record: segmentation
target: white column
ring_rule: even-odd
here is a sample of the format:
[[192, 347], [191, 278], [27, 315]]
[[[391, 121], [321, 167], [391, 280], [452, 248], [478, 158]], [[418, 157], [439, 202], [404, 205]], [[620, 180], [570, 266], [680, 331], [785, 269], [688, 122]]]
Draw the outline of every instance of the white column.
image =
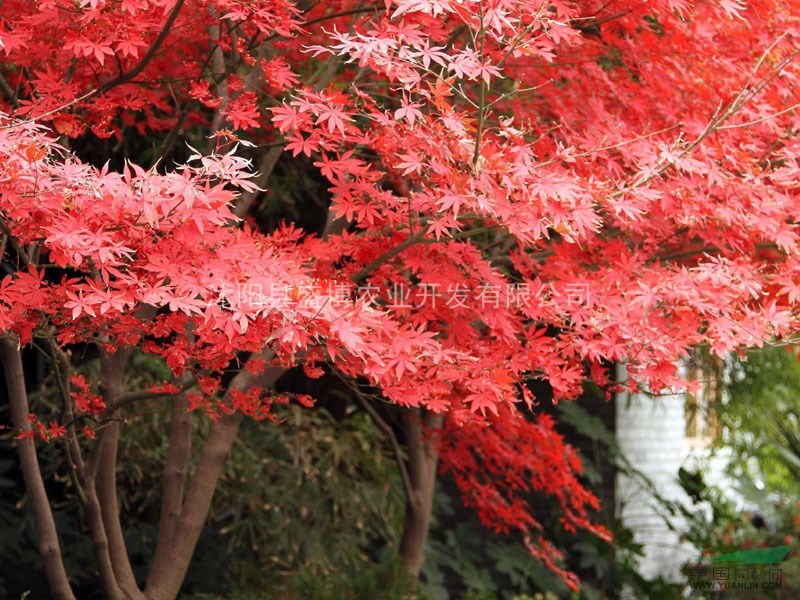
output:
[[[670, 500], [679, 500], [687, 503], [688, 499], [678, 483], [678, 471], [686, 458], [688, 449], [685, 436], [685, 394], [667, 394], [656, 397], [642, 394], [634, 395], [623, 393], [616, 397], [616, 436], [621, 450], [635, 468], [649, 478], [660, 495]], [[640, 572], [646, 579], [661, 575], [669, 580], [678, 582], [686, 580], [680, 572], [681, 565], [697, 555], [693, 547], [680, 541], [678, 532], [670, 531], [660, 514], [664, 513], [647, 489], [636, 479], [618, 473], [616, 486], [617, 514], [626, 526], [634, 532], [636, 541], [644, 546], [645, 555], [640, 561]], [[617, 365], [617, 381], [626, 381], [627, 373], [624, 365]], [[683, 520], [677, 517], [671, 521], [679, 532], [684, 526]]]

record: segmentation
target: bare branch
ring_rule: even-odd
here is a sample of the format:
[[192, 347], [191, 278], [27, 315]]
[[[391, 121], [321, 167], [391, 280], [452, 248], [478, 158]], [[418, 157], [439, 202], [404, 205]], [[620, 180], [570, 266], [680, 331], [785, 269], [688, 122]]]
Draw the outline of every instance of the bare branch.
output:
[[406, 459], [403, 454], [402, 449], [393, 429], [378, 413], [358, 387], [357, 385], [350, 381], [338, 370], [334, 370], [338, 378], [353, 391], [357, 400], [371, 418], [386, 435], [391, 442], [402, 480], [407, 500], [411, 499], [414, 493], [414, 489], [409, 474], [407, 466]]
[[[270, 148], [267, 152], [263, 153], [257, 168], [258, 174], [253, 181], [258, 188], [263, 188], [275, 167], [279, 158], [283, 151], [282, 145]], [[258, 195], [258, 191], [242, 193], [236, 201], [233, 212], [237, 217], [244, 218]]]

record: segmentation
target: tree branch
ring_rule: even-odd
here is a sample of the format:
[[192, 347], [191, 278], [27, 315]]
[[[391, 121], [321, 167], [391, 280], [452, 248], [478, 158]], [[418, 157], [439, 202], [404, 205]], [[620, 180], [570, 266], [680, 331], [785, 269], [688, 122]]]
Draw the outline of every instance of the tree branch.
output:
[[368, 264], [358, 272], [352, 276], [351, 280], [357, 285], [363, 283], [369, 274], [376, 270], [395, 256], [399, 254], [409, 247], [420, 241], [427, 232], [427, 227], [423, 227], [404, 241], [374, 260]]
[[337, 377], [354, 392], [357, 400], [364, 409], [378, 426], [384, 432], [391, 442], [402, 480], [407, 500], [409, 502], [415, 492], [409, 474], [405, 457], [403, 455], [401, 447], [392, 427], [382, 418], [357, 386], [349, 381], [336, 369]]
[[[263, 153], [257, 168], [259, 173], [253, 181], [259, 188], [263, 188], [275, 167], [280, 156], [283, 152], [283, 145], [270, 148], [267, 152]], [[242, 193], [236, 201], [233, 212], [237, 217], [244, 218], [258, 195], [258, 191]]]
[[[76, 474], [83, 493], [83, 502], [90, 537], [102, 584], [108, 598], [114, 600], [122, 598], [122, 592], [117, 582], [112, 565], [108, 539], [96, 489], [95, 472], [86, 465], [72, 424], [67, 430], [70, 460], [74, 462]], [[69, 392], [70, 366], [69, 358], [52, 338], [49, 342], [52, 355], [52, 362], [61, 392], [65, 397], [65, 417], [70, 423], [74, 422], [71, 396]]]
[[0, 129], [6, 129], [33, 122], [39, 119], [50, 116], [68, 108], [80, 102], [90, 100], [109, 91], [118, 86], [129, 82], [139, 75], [153, 59], [168, 35], [183, 5], [186, 0], [177, 0], [166, 20], [159, 34], [141, 60], [129, 70], [75, 99], [49, 111], [30, 119], [1, 126]]
[[[161, 398], [175, 395], [171, 392], [163, 391], [138, 390], [133, 392], [122, 393], [106, 405], [114, 409], [120, 409], [125, 407], [129, 404], [142, 400]], [[196, 380], [191, 378], [181, 385], [179, 393], [188, 390], [196, 384]]]
[[177, 0], [169, 14], [159, 34], [150, 47], [147, 52], [133, 68], [104, 84], [89, 96], [89, 98], [105, 93], [117, 86], [129, 82], [141, 73], [152, 60], [169, 34], [171, 29], [181, 10], [185, 0]]
[[8, 83], [5, 78], [0, 75], [0, 89], [6, 97], [11, 105], [15, 109], [19, 107], [19, 101], [15, 92]]
[[419, 575], [423, 563], [432, 512], [439, 453], [434, 443], [427, 435], [432, 430], [442, 426], [443, 416], [416, 408], [405, 411], [405, 423], [406, 443], [409, 453], [409, 473], [412, 484], [412, 493], [407, 502], [399, 551], [399, 557], [407, 572], [416, 579]]
[[209, 33], [214, 46], [211, 52], [211, 61], [214, 77], [218, 86], [221, 102], [214, 115], [211, 126], [211, 132], [214, 133], [220, 129], [226, 117], [221, 113], [227, 106], [230, 101], [227, 82], [228, 74], [223, 51], [220, 46], [221, 30], [219, 19], [214, 8], [209, 6], [209, 11], [212, 16], [217, 19], [217, 22], [209, 27]]
[[[174, 532], [167, 541], [159, 536], [152, 568], [148, 577], [145, 592], [148, 600], [172, 600], [179, 592], [203, 526], [209, 512], [213, 495], [242, 420], [242, 416], [239, 412], [220, 417], [213, 425], [207, 437], [176, 522]], [[243, 368], [232, 380], [228, 390], [244, 391], [255, 385], [270, 390], [287, 369], [280, 367], [271, 367], [256, 376]], [[330, 234], [346, 226], [346, 220], [329, 218], [322, 236], [324, 240]], [[266, 346], [259, 354], [252, 356], [250, 360], [271, 361], [275, 353]]]
[[[75, 600], [63, 562], [56, 528], [38, 462], [34, 440], [27, 436], [17, 441], [17, 448], [23, 475], [39, 537], [39, 551], [44, 564], [45, 574], [54, 597], [60, 600]], [[0, 354], [8, 393], [12, 419], [15, 428], [23, 434], [28, 434], [33, 430], [27, 418], [29, 410], [19, 340], [5, 333], [0, 339]]]

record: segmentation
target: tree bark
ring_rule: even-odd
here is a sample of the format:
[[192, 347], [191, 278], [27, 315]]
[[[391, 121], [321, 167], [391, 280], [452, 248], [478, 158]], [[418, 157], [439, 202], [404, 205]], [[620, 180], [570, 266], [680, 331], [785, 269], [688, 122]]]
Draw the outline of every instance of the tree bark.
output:
[[[145, 595], [148, 600], [170, 600], [178, 594], [209, 511], [216, 486], [238, 432], [242, 417], [239, 413], [220, 417], [211, 429], [201, 452], [201, 456], [190, 483], [186, 496], [177, 513], [174, 508], [175, 496], [166, 502], [167, 487], [166, 478], [168, 474], [165, 469], [165, 500], [159, 525], [159, 535], [153, 565], [146, 584]], [[283, 368], [272, 367], [257, 377], [242, 369], [232, 381], [230, 388], [244, 390], [254, 385], [267, 389], [272, 388], [279, 378], [287, 371]], [[347, 229], [348, 221], [343, 218], [334, 218], [330, 212], [322, 235], [323, 239]], [[175, 472], [169, 486], [169, 494], [176, 495], [179, 479], [177, 467], [184, 451], [189, 451], [185, 448], [175, 449]], [[262, 177], [270, 174], [277, 161], [271, 158], [261, 165]], [[274, 353], [266, 347], [257, 357], [268, 360], [273, 359]], [[236, 209], [236, 214], [243, 217], [250, 203], [242, 202]], [[180, 487], [182, 496], [185, 478], [185, 473], [180, 476]], [[173, 413], [173, 426], [181, 430], [183, 425], [175, 422]], [[169, 465], [172, 448], [172, 441], [166, 464]], [[162, 538], [162, 525], [167, 535]], [[165, 507], [171, 515], [164, 516]], [[182, 434], [177, 434], [177, 439], [184, 439]]]
[[124, 597], [134, 600], [142, 600], [144, 596], [135, 580], [123, 534], [119, 514], [119, 505], [116, 486], [116, 476], [117, 458], [120, 429], [120, 423], [115, 421], [106, 428], [101, 442], [103, 446], [96, 480], [97, 492], [102, 518], [107, 534], [110, 557], [115, 578]]
[[[113, 420], [103, 430], [99, 441], [96, 482], [97, 494], [103, 522], [108, 540], [109, 552], [114, 575], [123, 597], [133, 600], [142, 600], [144, 596], [135, 579], [127, 551], [119, 515], [119, 506], [116, 485], [116, 472], [118, 460], [118, 449], [120, 433], [119, 410], [113, 410], [105, 416]], [[111, 406], [115, 400], [122, 392], [125, 366], [130, 354], [130, 349], [118, 350], [113, 356], [101, 348], [101, 388], [106, 406]]]
[[[204, 445], [176, 524], [174, 534], [169, 541], [158, 540], [153, 566], [148, 578], [145, 594], [149, 600], [173, 600], [178, 594], [209, 511], [214, 492], [225, 465], [242, 420], [240, 412], [220, 417], [212, 427]], [[286, 369], [274, 367], [257, 376], [243, 369], [231, 382], [231, 389], [247, 390], [254, 385], [270, 389]], [[266, 349], [258, 357], [270, 359], [271, 351]]]
[[169, 443], [164, 470], [161, 512], [158, 529], [158, 539], [169, 543], [174, 535], [183, 500], [187, 465], [191, 454], [192, 428], [192, 416], [189, 410], [189, 403], [185, 391], [174, 397], [172, 412]]
[[[45, 574], [54, 597], [60, 600], [75, 598], [64, 567], [57, 533], [52, 513], [39, 467], [34, 440], [30, 438], [18, 439], [17, 447], [24, 479], [39, 537], [39, 550], [44, 564]], [[17, 339], [4, 334], [0, 339], [0, 357], [2, 361], [8, 393], [13, 424], [22, 433], [31, 432], [31, 426], [27, 419], [29, 410], [20, 350]]]
[[438, 452], [433, 431], [441, 427], [444, 417], [419, 409], [405, 411], [405, 433], [409, 456], [408, 461], [408, 473], [410, 482], [399, 552], [399, 558], [406, 571], [414, 580], [418, 579], [425, 557], [425, 552], [432, 513], [438, 460]]
[[151, 600], [170, 600], [177, 597], [202, 529], [209, 511], [214, 491], [225, 464], [242, 419], [240, 412], [220, 417], [211, 430], [203, 448], [199, 463], [192, 478], [185, 503], [178, 518], [174, 535], [168, 542], [164, 543], [159, 539], [153, 565], [146, 587], [146, 597]]
[[[84, 461], [81, 448], [74, 427], [74, 413], [70, 391], [70, 378], [71, 366], [69, 357], [57, 344], [53, 339], [49, 343], [51, 349], [54, 373], [60, 380], [59, 386], [64, 404], [63, 418], [67, 424], [67, 459], [77, 478], [78, 492], [85, 512], [89, 534], [102, 585], [109, 600], [121, 600], [123, 596], [115, 576], [110, 553], [108, 539], [96, 487], [96, 469]], [[99, 453], [99, 448], [95, 448], [95, 454]]]
[[84, 506], [86, 514], [88, 529], [102, 584], [108, 598], [113, 600], [122, 599], [122, 592], [117, 582], [111, 558], [108, 538], [97, 492], [95, 479], [89, 472], [88, 467], [81, 461], [76, 465], [79, 482], [83, 488], [86, 500]]

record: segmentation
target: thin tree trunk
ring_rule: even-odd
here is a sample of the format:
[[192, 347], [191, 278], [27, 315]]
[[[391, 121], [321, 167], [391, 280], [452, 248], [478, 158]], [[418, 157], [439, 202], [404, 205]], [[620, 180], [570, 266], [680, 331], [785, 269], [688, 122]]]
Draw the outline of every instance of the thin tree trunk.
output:
[[192, 428], [192, 415], [189, 411], [189, 403], [185, 391], [175, 396], [173, 403], [168, 451], [164, 468], [161, 512], [158, 529], [158, 539], [169, 543], [173, 537], [183, 501], [187, 465], [191, 454]]
[[146, 597], [151, 600], [171, 600], [177, 596], [210, 508], [213, 494], [238, 431], [242, 418], [240, 412], [220, 417], [212, 428], [204, 445], [200, 459], [191, 481], [186, 500], [176, 525], [175, 533], [170, 541], [162, 545], [159, 541], [153, 565], [146, 588]]
[[50, 340], [54, 372], [61, 382], [59, 386], [64, 404], [64, 419], [67, 424], [67, 458], [77, 477], [79, 495], [86, 515], [88, 530], [102, 585], [109, 600], [121, 600], [123, 596], [115, 576], [110, 553], [108, 539], [96, 487], [96, 469], [84, 461], [73, 423], [74, 413], [69, 389], [71, 364], [68, 356], [57, 344], [54, 340]]
[[[216, 486], [238, 432], [242, 418], [240, 414], [232, 414], [220, 418], [212, 427], [201, 452], [201, 456], [178, 514], [165, 516], [163, 511], [173, 512], [174, 497], [162, 506], [162, 513], [159, 525], [159, 533], [153, 565], [146, 584], [145, 595], [148, 600], [170, 600], [178, 594], [209, 511]], [[272, 388], [279, 378], [287, 371], [283, 368], [272, 367], [259, 376], [255, 376], [242, 369], [229, 385], [233, 389], [246, 390], [254, 384], [266, 389]], [[334, 218], [330, 212], [322, 235], [323, 239], [347, 229], [348, 221], [343, 218]], [[186, 448], [176, 449], [174, 480], [169, 483], [169, 494], [176, 494], [178, 476], [177, 464]], [[277, 161], [270, 158], [259, 167], [265, 182]], [[242, 202], [236, 209], [236, 215], [244, 216], [250, 203]], [[274, 357], [274, 353], [266, 348], [257, 356], [268, 361]], [[181, 477], [180, 487], [182, 495], [185, 477], [185, 472]], [[180, 429], [174, 419], [176, 415], [173, 411], [173, 426]], [[167, 492], [167, 484], [165, 479], [165, 501]], [[168, 453], [167, 464], [171, 460]], [[182, 434], [176, 434], [180, 440]]]
[[408, 462], [408, 472], [411, 488], [408, 494], [402, 534], [399, 550], [399, 558], [406, 571], [414, 580], [418, 579], [425, 557], [425, 552], [432, 513], [438, 460], [438, 452], [431, 432], [441, 427], [444, 417], [418, 409], [406, 411], [405, 418], [406, 441], [409, 455]]
[[[228, 76], [224, 53], [219, 44], [221, 35], [221, 26], [219, 17], [215, 9], [212, 7], [207, 10], [216, 22], [209, 26], [208, 30], [211, 40], [214, 45], [211, 51], [211, 63], [212, 73], [216, 81], [217, 91], [222, 103], [216, 110], [212, 119], [211, 128], [212, 133], [216, 132], [223, 126], [226, 117], [222, 112], [227, 108], [230, 98], [228, 86]], [[214, 151], [214, 146], [209, 149]], [[215, 143], [212, 138], [212, 143]]]
[[115, 600], [123, 598], [122, 592], [117, 582], [112, 564], [108, 539], [97, 493], [95, 479], [89, 472], [87, 465], [81, 459], [76, 466], [79, 481], [83, 489], [86, 501], [84, 506], [86, 514], [89, 533], [103, 587], [108, 598]]
[[[24, 479], [39, 537], [39, 550], [44, 564], [45, 574], [54, 597], [60, 599], [75, 599], [64, 567], [56, 528], [39, 467], [34, 441], [30, 438], [18, 439], [17, 447]], [[5, 335], [0, 338], [0, 359], [3, 365], [8, 393], [13, 424], [22, 434], [31, 431], [31, 426], [27, 419], [29, 409], [20, 350], [17, 339]]]
[[[166, 542], [159, 539], [151, 572], [148, 578], [145, 595], [150, 600], [171, 600], [177, 596], [184, 578], [209, 511], [214, 492], [225, 465], [242, 420], [240, 412], [220, 417], [212, 427], [201, 452], [200, 458], [192, 478], [171, 540]], [[272, 387], [286, 369], [274, 367], [259, 375], [253, 375], [243, 368], [231, 383], [231, 389], [246, 390], [255, 385], [264, 388]], [[271, 358], [272, 352], [266, 349], [259, 357]]]
[[[125, 543], [119, 516], [119, 506], [116, 485], [116, 472], [118, 460], [118, 449], [120, 433], [119, 410], [114, 410], [106, 416], [112, 419], [111, 423], [102, 431], [97, 450], [99, 454], [97, 465], [96, 488], [103, 522], [108, 540], [110, 558], [115, 578], [124, 597], [133, 600], [143, 599], [144, 595], [136, 583]], [[113, 356], [101, 348], [101, 386], [104, 400], [109, 407], [122, 392], [125, 366], [130, 354], [130, 349], [118, 350]]]
[[135, 580], [123, 534], [119, 514], [119, 505], [116, 486], [116, 474], [118, 447], [120, 431], [120, 423], [116, 420], [106, 428], [101, 442], [103, 446], [96, 480], [98, 500], [100, 504], [101, 514], [108, 538], [109, 552], [115, 577], [124, 597], [134, 600], [144, 599], [144, 595]]
[[[253, 183], [259, 188], [263, 188], [266, 184], [280, 157], [283, 152], [283, 146], [276, 146], [263, 153], [259, 161], [257, 169], [258, 175], [254, 178]], [[244, 192], [237, 198], [233, 212], [237, 217], [244, 218], [261, 191], [257, 191]]]

